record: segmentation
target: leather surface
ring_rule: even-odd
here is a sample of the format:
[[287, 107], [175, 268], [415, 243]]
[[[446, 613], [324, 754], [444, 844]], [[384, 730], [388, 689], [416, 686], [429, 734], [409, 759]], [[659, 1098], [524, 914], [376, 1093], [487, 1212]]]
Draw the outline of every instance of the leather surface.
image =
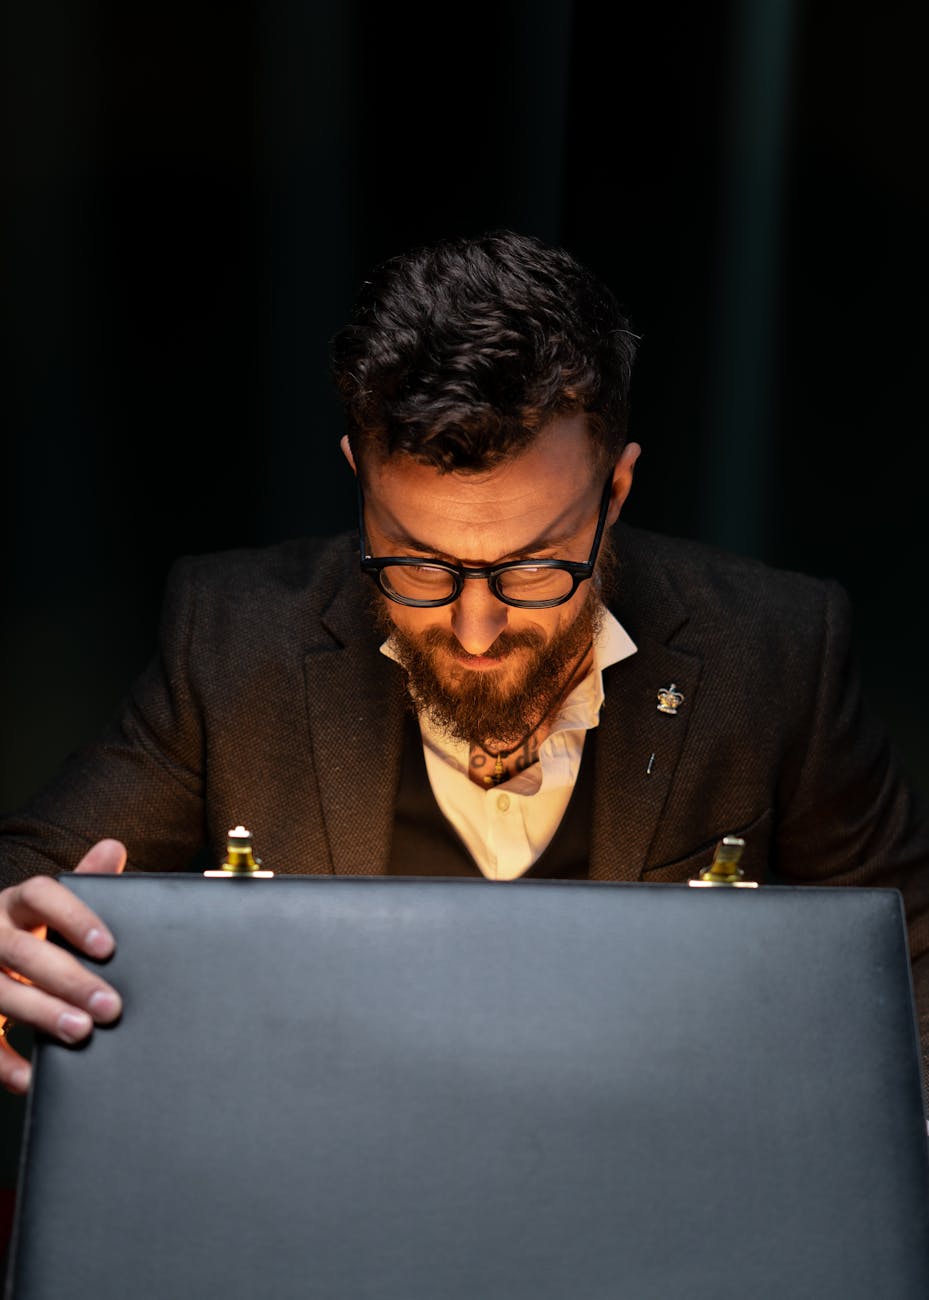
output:
[[81, 1050], [40, 1042], [29, 1113], [12, 1293], [17, 1300], [260, 1296], [330, 1300], [559, 1300], [623, 1296], [651, 1298], [924, 1297], [929, 1289], [929, 1169], [900, 898], [890, 890], [690, 890], [685, 887], [583, 883], [280, 878], [270, 881], [212, 881], [191, 877], [76, 877], [66, 883], [100, 911], [119, 941], [107, 975], [124, 994], [124, 1018]]

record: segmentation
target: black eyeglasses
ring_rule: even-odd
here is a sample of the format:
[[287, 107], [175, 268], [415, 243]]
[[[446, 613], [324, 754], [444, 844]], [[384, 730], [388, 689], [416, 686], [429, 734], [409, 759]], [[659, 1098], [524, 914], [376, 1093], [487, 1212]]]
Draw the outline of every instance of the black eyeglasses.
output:
[[519, 560], [486, 567], [456, 565], [442, 560], [413, 557], [373, 557], [368, 554], [364, 518], [364, 501], [360, 480], [357, 480], [361, 570], [370, 575], [387, 597], [400, 604], [422, 608], [431, 608], [451, 604], [460, 597], [465, 580], [486, 579], [493, 594], [506, 605], [528, 609], [550, 608], [568, 602], [581, 583], [592, 577], [601, 542], [612, 491], [612, 470], [603, 488], [596, 531], [588, 561], [582, 562], [548, 559]]

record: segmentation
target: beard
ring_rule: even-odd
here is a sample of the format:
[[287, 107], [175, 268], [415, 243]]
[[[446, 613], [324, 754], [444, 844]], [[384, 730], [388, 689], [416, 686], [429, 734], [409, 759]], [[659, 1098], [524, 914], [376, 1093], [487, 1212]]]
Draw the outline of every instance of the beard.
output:
[[575, 618], [550, 636], [536, 628], [502, 632], [482, 655], [503, 660], [500, 670], [473, 671], [460, 661], [462, 646], [448, 628], [434, 627], [415, 635], [397, 626], [390, 617], [387, 597], [379, 596], [374, 611], [381, 630], [390, 637], [407, 676], [411, 705], [426, 714], [433, 726], [450, 739], [475, 744], [491, 741], [504, 747], [516, 744], [532, 732], [561, 701], [574, 672], [584, 658], [601, 623], [604, 610], [601, 597], [604, 578], [613, 571], [612, 550], [607, 546]]

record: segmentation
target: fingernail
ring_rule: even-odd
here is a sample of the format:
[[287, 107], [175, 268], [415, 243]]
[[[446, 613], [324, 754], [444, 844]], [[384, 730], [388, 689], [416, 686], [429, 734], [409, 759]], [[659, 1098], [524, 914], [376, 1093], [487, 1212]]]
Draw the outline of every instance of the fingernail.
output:
[[91, 997], [87, 1005], [95, 1020], [102, 1021], [110, 1021], [118, 1015], [121, 1009], [121, 1001], [115, 992], [108, 990], [98, 990]]
[[99, 958], [104, 958], [112, 954], [114, 946], [114, 940], [109, 933], [99, 928], [93, 928], [85, 935], [84, 948], [88, 955]]
[[31, 1068], [27, 1065], [17, 1067], [12, 1071], [9, 1082], [12, 1089], [18, 1092], [26, 1092], [29, 1086], [31, 1073]]
[[58, 1035], [67, 1042], [72, 1043], [87, 1036], [93, 1028], [93, 1022], [88, 1014], [78, 1011], [65, 1011], [59, 1017], [57, 1023]]

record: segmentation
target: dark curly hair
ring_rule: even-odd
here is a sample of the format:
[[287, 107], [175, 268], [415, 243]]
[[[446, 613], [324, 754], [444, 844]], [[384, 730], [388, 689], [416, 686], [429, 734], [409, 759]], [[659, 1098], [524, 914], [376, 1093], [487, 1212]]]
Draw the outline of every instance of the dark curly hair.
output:
[[587, 412], [590, 435], [604, 460], [616, 457], [626, 441], [628, 394], [636, 341], [611, 292], [569, 254], [526, 236], [499, 230], [474, 239], [454, 239], [392, 258], [377, 268], [362, 289], [349, 323], [334, 338], [331, 349], [332, 373], [346, 409], [350, 445], [359, 465], [372, 453], [382, 457], [404, 454], [443, 470], [483, 471], [526, 448], [546, 422], [556, 415]]

